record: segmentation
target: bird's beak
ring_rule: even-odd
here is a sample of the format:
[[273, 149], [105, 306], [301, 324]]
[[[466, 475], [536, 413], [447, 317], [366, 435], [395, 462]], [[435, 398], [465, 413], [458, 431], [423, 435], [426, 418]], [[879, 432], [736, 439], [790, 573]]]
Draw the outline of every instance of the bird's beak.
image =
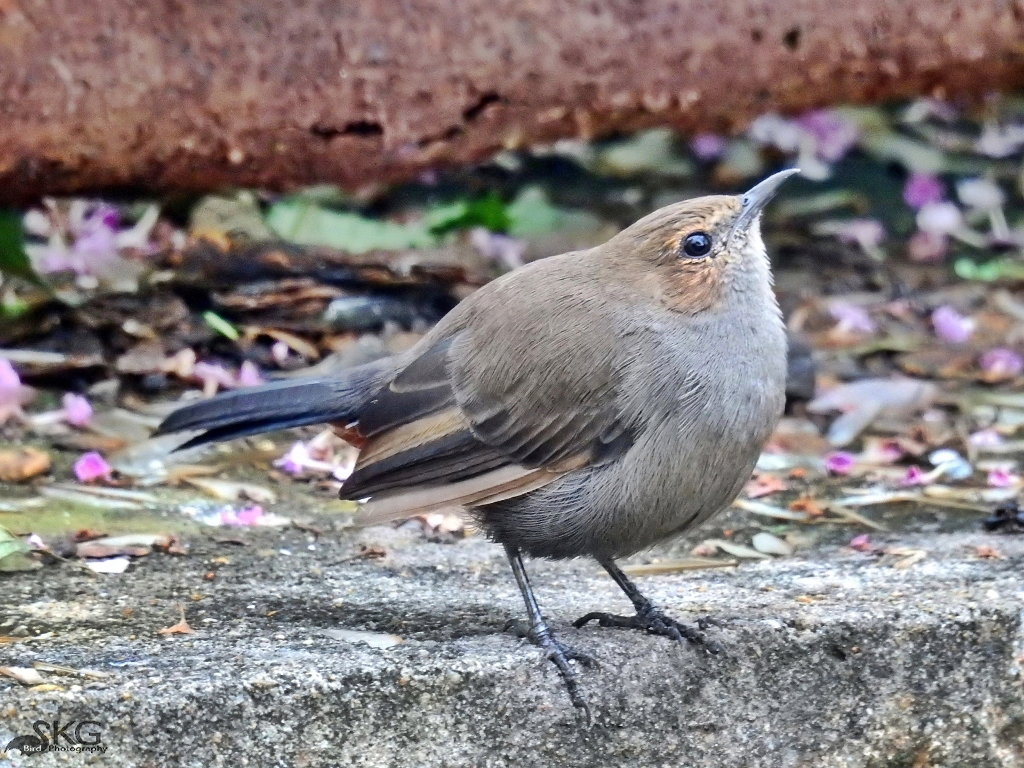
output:
[[735, 233], [745, 232], [757, 218], [766, 204], [773, 198], [781, 185], [792, 176], [799, 173], [799, 169], [788, 169], [776, 173], [760, 182], [741, 196], [741, 209], [734, 222], [732, 230]]

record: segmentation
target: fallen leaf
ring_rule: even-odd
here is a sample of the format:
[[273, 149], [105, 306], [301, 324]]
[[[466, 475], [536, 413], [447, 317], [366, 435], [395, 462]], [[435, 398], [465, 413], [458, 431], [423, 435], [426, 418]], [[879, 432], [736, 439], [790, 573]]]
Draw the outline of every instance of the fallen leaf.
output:
[[92, 679], [107, 679], [113, 676], [109, 673], [95, 670], [85, 669], [77, 669], [73, 668], [41, 661], [36, 661], [32, 663], [34, 669], [46, 672], [84, 677]]
[[711, 568], [734, 567], [739, 563], [735, 560], [727, 560], [703, 557], [693, 557], [676, 560], [669, 560], [655, 563], [623, 566], [623, 571], [630, 575], [637, 576], [666, 574]]
[[80, 558], [108, 558], [118, 556], [140, 557], [148, 554], [154, 548], [168, 548], [172, 543], [172, 537], [166, 534], [129, 534], [125, 535], [107, 537], [86, 541], [76, 545], [75, 554]]
[[703, 543], [706, 545], [714, 546], [730, 555], [743, 559], [766, 559], [770, 556], [749, 547], [720, 539], [711, 539]]
[[992, 546], [983, 544], [981, 545], [975, 545], [974, 548], [976, 556], [986, 559], [1005, 559], [1004, 555]]
[[23, 685], [28, 686], [40, 685], [45, 682], [43, 678], [37, 670], [32, 668], [4, 666], [0, 668], [0, 674], [13, 678]]
[[31, 549], [28, 544], [0, 525], [0, 572], [19, 572], [39, 569], [43, 565], [30, 556]]
[[754, 499], [773, 494], [778, 492], [787, 490], [788, 486], [783, 480], [776, 476], [768, 473], [760, 472], [754, 474], [751, 480], [747, 482], [744, 491], [748, 498]]
[[191, 634], [195, 632], [187, 623], [185, 617], [184, 608], [182, 604], [178, 602], [177, 606], [180, 613], [180, 621], [173, 625], [159, 630], [158, 634], [164, 635], [183, 634]]
[[50, 456], [43, 451], [30, 447], [18, 450], [8, 450], [0, 451], [0, 482], [22, 482], [47, 472], [51, 466]]
[[362, 559], [377, 559], [386, 557], [387, 553], [385, 549], [374, 545], [360, 544], [357, 558]]
[[891, 566], [900, 570], [908, 568], [926, 558], [928, 553], [924, 550], [911, 548], [899, 547], [889, 548], [884, 550], [884, 554], [901, 558]]
[[793, 554], [793, 548], [790, 544], [768, 532], [763, 531], [756, 534], [752, 537], [752, 545], [758, 552], [771, 555], [785, 556], [789, 556]]
[[788, 509], [795, 512], [802, 512], [811, 517], [820, 517], [824, 515], [825, 510], [822, 504], [813, 498], [807, 497], [800, 497], [789, 504]]
[[95, 560], [89, 560], [85, 561], [85, 565], [94, 572], [104, 574], [120, 574], [125, 572], [130, 564], [130, 560], [126, 556]]

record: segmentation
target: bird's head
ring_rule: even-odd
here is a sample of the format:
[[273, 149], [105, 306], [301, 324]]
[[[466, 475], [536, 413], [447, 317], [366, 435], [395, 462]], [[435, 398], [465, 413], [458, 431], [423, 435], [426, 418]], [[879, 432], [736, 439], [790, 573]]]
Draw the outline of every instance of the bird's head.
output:
[[731, 295], [741, 299], [752, 291], [770, 295], [771, 275], [759, 224], [760, 212], [785, 180], [799, 171], [791, 169], [775, 173], [740, 196], [715, 195], [692, 199], [667, 206], [647, 216], [621, 232], [612, 240], [618, 252], [628, 252], [643, 261], [644, 282], [666, 306], [675, 311], [692, 314], [713, 308]]

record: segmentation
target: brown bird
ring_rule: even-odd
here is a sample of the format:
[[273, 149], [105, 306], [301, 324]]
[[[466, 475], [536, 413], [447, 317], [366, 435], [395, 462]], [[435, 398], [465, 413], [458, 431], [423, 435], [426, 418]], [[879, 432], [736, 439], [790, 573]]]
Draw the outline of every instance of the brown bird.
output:
[[742, 488], [784, 407], [787, 341], [759, 225], [760, 210], [795, 169], [771, 176], [741, 196], [710, 196], [672, 204], [641, 219], [599, 247], [536, 261], [487, 284], [458, 305], [409, 351], [325, 378], [285, 381], [229, 393], [182, 408], [168, 417], [159, 432], [200, 431], [186, 446], [323, 422], [344, 425], [362, 447], [355, 470], [342, 487], [342, 498], [361, 500], [363, 521], [380, 522], [457, 506], [471, 511], [492, 539], [504, 546], [530, 619], [523, 633], [556, 664], [574, 705], [590, 716], [569, 660], [590, 664], [593, 659], [557, 641], [543, 619], [526, 574], [521, 554], [551, 558], [593, 557], [607, 570], [636, 608], [632, 617], [593, 612], [574, 623], [636, 628], [678, 640], [703, 641], [703, 634], [661, 613], [613, 562], [700, 524], [730, 504]]

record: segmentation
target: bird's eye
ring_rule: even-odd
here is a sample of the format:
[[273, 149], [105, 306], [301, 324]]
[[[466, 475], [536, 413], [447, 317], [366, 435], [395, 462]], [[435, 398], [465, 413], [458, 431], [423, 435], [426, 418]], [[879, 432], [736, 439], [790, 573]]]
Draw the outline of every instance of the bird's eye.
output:
[[712, 239], [706, 232], [695, 232], [686, 236], [682, 244], [682, 252], [687, 256], [693, 258], [698, 258], [706, 255], [711, 251], [712, 245]]

